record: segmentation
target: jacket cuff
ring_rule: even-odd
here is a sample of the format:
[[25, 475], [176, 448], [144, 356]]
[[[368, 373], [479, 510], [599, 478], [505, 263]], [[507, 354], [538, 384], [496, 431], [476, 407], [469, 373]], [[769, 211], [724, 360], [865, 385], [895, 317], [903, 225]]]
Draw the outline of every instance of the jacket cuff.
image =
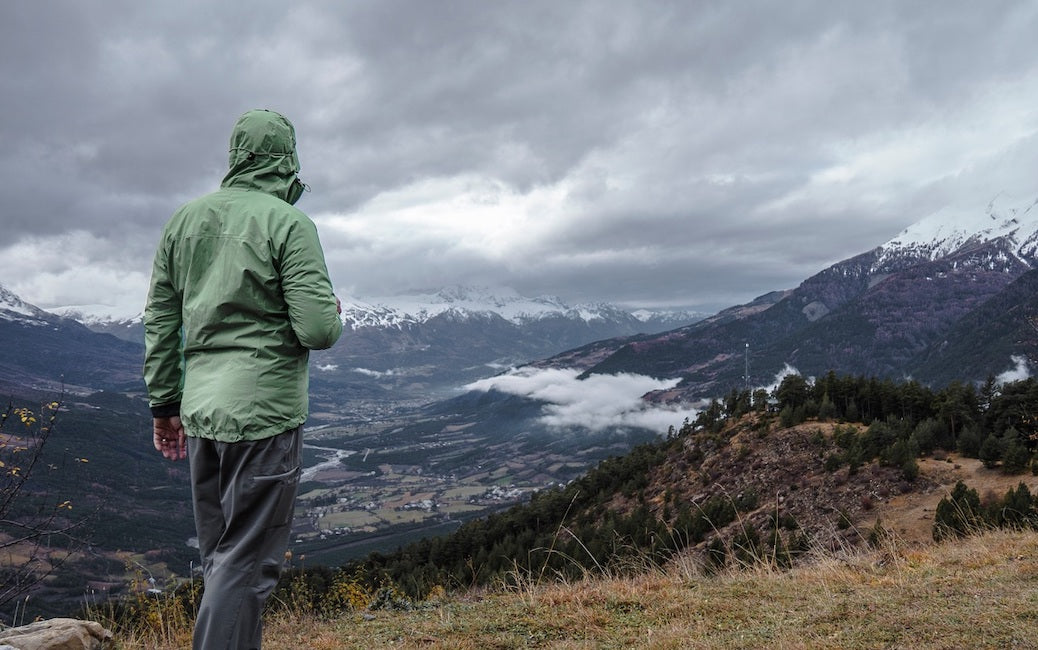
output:
[[172, 403], [153, 406], [150, 407], [153, 418], [166, 418], [174, 416], [179, 416], [181, 403], [179, 402]]

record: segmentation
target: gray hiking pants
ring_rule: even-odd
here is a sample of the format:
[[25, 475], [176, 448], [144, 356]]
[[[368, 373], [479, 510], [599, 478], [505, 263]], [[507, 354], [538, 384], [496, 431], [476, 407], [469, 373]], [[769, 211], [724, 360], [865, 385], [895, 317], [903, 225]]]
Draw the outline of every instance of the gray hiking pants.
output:
[[265, 440], [224, 443], [198, 438], [188, 438], [188, 447], [195, 520], [203, 567], [204, 589], [194, 630], [193, 650], [258, 650], [261, 646], [261, 616], [264, 604], [278, 581], [288, 543], [301, 463], [302, 429], [298, 427]]

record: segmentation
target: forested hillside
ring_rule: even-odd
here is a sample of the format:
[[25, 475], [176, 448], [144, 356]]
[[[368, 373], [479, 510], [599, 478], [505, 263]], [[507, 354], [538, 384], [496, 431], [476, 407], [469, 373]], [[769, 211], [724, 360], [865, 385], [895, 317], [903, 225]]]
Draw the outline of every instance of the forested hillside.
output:
[[[662, 564], [677, 556], [692, 557], [708, 571], [764, 557], [778, 566], [792, 566], [807, 550], [866, 544], [883, 535], [880, 502], [900, 495], [932, 491], [936, 484], [919, 473], [920, 458], [975, 457], [1001, 472], [1030, 476], [1034, 451], [1032, 438], [1038, 430], [1038, 381], [1028, 380], [999, 386], [990, 381], [979, 389], [956, 383], [936, 392], [915, 382], [894, 382], [829, 374], [812, 383], [798, 376], [787, 377], [772, 394], [734, 391], [658, 442], [641, 445], [627, 455], [611, 458], [564, 488], [539, 492], [529, 503], [465, 525], [451, 536], [426, 540], [343, 567], [339, 572], [375, 584], [392, 583], [415, 599], [438, 589], [511, 582], [531, 576], [637, 571], [647, 563]], [[332, 569], [310, 572], [316, 599], [333, 578]], [[1037, 511], [1028, 491], [1019, 521], [1031, 521]], [[1023, 493], [1006, 496], [1020, 502]]]

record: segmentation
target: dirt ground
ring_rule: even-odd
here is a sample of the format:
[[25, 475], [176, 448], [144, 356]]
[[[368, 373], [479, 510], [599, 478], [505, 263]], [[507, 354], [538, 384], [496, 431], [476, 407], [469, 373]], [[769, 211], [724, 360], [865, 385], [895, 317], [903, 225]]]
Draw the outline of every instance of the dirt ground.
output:
[[933, 541], [932, 533], [935, 510], [940, 500], [951, 492], [957, 481], [962, 480], [968, 487], [976, 490], [983, 501], [988, 493], [1000, 497], [1023, 482], [1033, 494], [1038, 490], [1038, 477], [1029, 472], [1016, 475], [1005, 475], [998, 469], [986, 469], [980, 460], [950, 455], [945, 461], [929, 458], [919, 460], [920, 474], [936, 482], [939, 486], [923, 493], [912, 493], [893, 497], [877, 505], [869, 519], [859, 525], [859, 529], [866, 530], [872, 527], [878, 518], [882, 520], [883, 526], [894, 531], [906, 542], [912, 544], [925, 544]]

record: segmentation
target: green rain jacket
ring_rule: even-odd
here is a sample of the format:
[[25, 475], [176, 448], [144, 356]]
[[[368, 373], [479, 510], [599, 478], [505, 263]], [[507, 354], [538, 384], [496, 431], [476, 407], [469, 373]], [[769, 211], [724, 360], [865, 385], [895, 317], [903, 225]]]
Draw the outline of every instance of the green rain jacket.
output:
[[226, 442], [264, 439], [303, 424], [308, 414], [308, 350], [330, 348], [343, 331], [316, 227], [306, 215], [292, 206], [304, 187], [297, 177], [299, 166], [293, 125], [278, 113], [259, 110], [246, 113], [236, 123], [230, 142], [230, 169], [217, 191], [187, 203], [174, 214], [164, 228], [155, 257], [148, 301], [144, 314], [146, 353], [144, 373], [153, 412], [157, 417], [179, 414], [188, 435]]

